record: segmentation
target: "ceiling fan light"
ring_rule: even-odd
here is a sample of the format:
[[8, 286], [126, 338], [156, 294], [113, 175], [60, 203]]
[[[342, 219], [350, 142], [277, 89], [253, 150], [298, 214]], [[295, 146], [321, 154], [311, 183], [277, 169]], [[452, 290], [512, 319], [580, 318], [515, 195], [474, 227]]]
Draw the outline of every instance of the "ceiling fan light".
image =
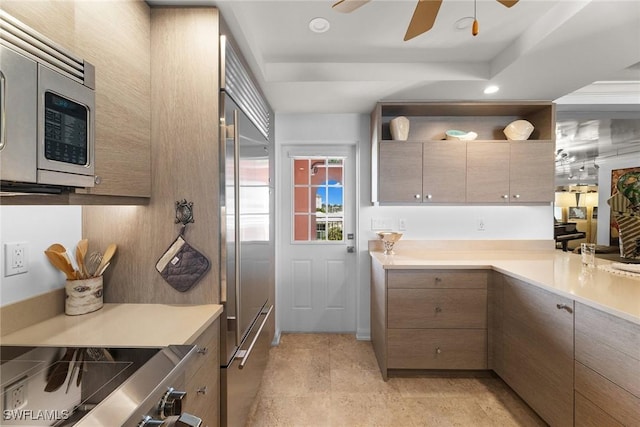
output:
[[327, 32], [330, 28], [330, 24], [328, 20], [324, 18], [320, 17], [316, 17], [316, 18], [311, 19], [309, 23], [309, 28], [312, 32], [317, 33], [323, 33]]
[[487, 86], [484, 90], [484, 94], [493, 94], [499, 91], [499, 87], [496, 85], [489, 85], [491, 86]]

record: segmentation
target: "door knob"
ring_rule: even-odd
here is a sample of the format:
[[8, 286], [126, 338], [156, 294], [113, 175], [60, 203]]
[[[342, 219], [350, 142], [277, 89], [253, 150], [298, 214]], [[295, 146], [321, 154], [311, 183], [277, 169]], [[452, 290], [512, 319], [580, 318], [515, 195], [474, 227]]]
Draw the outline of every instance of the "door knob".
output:
[[350, 253], [354, 253], [355, 251], [355, 247], [353, 246], [348, 246], [347, 248], [347, 252]]

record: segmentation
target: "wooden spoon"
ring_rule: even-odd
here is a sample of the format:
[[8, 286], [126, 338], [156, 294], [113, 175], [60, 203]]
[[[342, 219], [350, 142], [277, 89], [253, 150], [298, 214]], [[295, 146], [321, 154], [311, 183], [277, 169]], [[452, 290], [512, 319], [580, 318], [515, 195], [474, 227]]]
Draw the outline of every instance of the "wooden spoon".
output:
[[45, 250], [45, 254], [49, 260], [54, 266], [65, 274], [68, 280], [76, 280], [76, 275], [74, 270], [70, 263], [58, 252], [47, 250]]
[[75, 348], [67, 348], [66, 352], [62, 359], [58, 361], [49, 378], [45, 387], [45, 392], [51, 392], [55, 391], [61, 387], [64, 383], [67, 377], [69, 371], [69, 367], [77, 349]]
[[89, 277], [84, 261], [88, 248], [88, 239], [83, 239], [78, 242], [76, 249], [76, 262], [77, 260], [79, 274], [81, 278], [87, 278]]
[[98, 272], [103, 272], [106, 265], [107, 264], [108, 264], [115, 253], [117, 248], [116, 244], [112, 243], [108, 245], [108, 246], [104, 253], [100, 264], [96, 270], [96, 272], [94, 276], [95, 277], [99, 276]]
[[[69, 265], [70, 266], [72, 271], [74, 270], [72, 262], [67, 253], [67, 252], [66, 248], [62, 245], [58, 243], [55, 243], [51, 245], [46, 249], [48, 250], [59, 253], [66, 261]], [[75, 277], [75, 272], [74, 274], [74, 279]]]

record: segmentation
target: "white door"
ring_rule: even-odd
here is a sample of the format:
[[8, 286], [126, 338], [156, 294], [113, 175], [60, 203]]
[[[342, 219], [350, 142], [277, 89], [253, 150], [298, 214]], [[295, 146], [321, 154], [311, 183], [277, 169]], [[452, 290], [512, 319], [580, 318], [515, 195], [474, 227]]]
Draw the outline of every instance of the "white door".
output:
[[356, 288], [357, 257], [355, 229], [355, 165], [353, 148], [348, 146], [324, 147], [320, 149], [312, 147], [291, 147], [283, 147], [281, 163], [282, 171], [281, 199], [282, 203], [281, 240], [278, 309], [281, 332], [354, 332], [356, 328]]

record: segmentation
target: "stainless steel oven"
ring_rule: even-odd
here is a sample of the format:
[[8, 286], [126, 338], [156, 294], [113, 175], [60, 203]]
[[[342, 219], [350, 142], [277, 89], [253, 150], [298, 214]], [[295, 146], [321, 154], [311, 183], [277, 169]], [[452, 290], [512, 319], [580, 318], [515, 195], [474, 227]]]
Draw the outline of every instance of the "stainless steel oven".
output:
[[184, 391], [186, 370], [197, 352], [196, 346], [182, 345], [163, 348], [66, 348], [0, 346], [0, 373], [2, 393], [0, 400], [3, 426], [16, 425], [68, 427], [104, 427], [198, 426], [202, 423], [196, 414], [187, 414], [182, 411], [190, 397]]
[[17, 189], [46, 191], [47, 187], [51, 188], [50, 192], [59, 187], [90, 187], [94, 186], [95, 104], [95, 71], [92, 65], [68, 51], [11, 16], [0, 10], [0, 22], [2, 29], [0, 37], [0, 173], [3, 190]]

